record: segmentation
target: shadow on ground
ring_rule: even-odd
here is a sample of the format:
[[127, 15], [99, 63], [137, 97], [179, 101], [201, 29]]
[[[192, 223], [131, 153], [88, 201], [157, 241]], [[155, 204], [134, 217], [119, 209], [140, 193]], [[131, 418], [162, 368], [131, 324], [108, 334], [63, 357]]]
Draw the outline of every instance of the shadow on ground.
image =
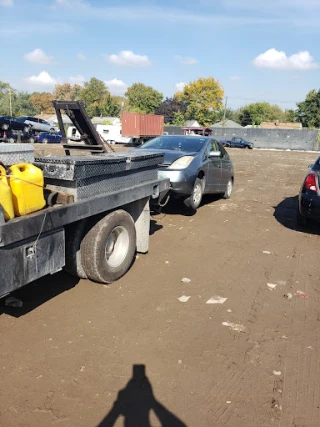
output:
[[158, 224], [156, 220], [151, 219], [150, 222], [150, 227], [149, 234], [150, 236], [154, 234], [158, 231], [162, 229], [164, 225]]
[[298, 196], [293, 196], [295, 197], [290, 197], [286, 198], [277, 205], [274, 209], [274, 216], [279, 223], [285, 227], [295, 231], [318, 235], [320, 234], [320, 224], [312, 220], [307, 226], [303, 227], [298, 225], [297, 220]]
[[152, 427], [150, 420], [150, 412], [153, 412], [162, 427], [186, 427], [186, 424], [161, 404], [154, 396], [152, 386], [145, 372], [145, 365], [133, 365], [133, 369], [132, 378], [129, 380], [124, 389], [120, 390], [112, 408], [98, 427], [114, 427], [119, 417], [123, 417], [124, 421], [124, 427]]
[[[164, 215], [168, 214], [173, 215], [192, 216], [196, 214], [197, 210], [194, 210], [190, 208], [186, 208], [183, 203], [183, 199], [177, 199], [171, 198], [167, 204], [163, 207], [158, 207], [154, 209], [153, 214], [156, 218], [157, 215]], [[202, 207], [215, 202], [221, 200], [221, 195], [213, 194], [207, 194], [203, 196], [201, 204], [198, 209], [201, 209]]]
[[59, 273], [49, 276], [44, 277], [21, 288], [11, 293], [9, 296], [22, 300], [23, 304], [22, 308], [6, 306], [5, 304], [6, 296], [0, 300], [0, 314], [5, 313], [17, 318], [26, 314], [62, 293], [76, 286], [80, 279], [72, 276], [64, 272], [59, 272]]

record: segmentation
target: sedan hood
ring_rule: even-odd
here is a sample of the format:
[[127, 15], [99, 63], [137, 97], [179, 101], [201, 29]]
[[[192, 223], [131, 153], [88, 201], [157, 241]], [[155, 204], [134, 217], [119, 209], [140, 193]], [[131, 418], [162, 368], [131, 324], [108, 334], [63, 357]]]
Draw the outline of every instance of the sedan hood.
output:
[[162, 153], [164, 156], [164, 160], [163, 164], [168, 166], [170, 165], [179, 158], [185, 156], [194, 156], [198, 153], [194, 152], [190, 153], [191, 152], [186, 152], [174, 150], [154, 149], [148, 148], [144, 149], [143, 146], [142, 147], [134, 150], [134, 151], [149, 152], [158, 153]]

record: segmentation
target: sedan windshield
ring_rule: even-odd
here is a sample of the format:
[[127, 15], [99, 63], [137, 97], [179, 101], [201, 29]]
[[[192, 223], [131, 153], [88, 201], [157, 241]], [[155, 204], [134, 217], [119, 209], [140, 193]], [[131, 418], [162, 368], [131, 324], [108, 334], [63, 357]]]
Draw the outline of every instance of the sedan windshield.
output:
[[201, 150], [204, 145], [206, 138], [202, 138], [189, 136], [160, 136], [149, 141], [141, 146], [142, 149], [146, 148], [159, 149], [180, 151], [192, 153], [190, 152], [197, 152]]

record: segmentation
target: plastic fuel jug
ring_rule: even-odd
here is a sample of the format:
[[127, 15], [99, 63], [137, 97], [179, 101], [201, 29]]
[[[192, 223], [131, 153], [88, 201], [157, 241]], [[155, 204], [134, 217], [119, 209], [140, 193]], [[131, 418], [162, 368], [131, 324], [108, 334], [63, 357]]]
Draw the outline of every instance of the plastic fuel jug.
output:
[[33, 165], [28, 163], [23, 163], [19, 164], [13, 165], [10, 168], [11, 172], [9, 181], [12, 192], [12, 197], [15, 216], [22, 216], [32, 212], [38, 211], [44, 207], [46, 203], [44, 197], [44, 190], [43, 192], [44, 180], [43, 173], [40, 169]]
[[2, 206], [4, 213], [4, 217], [5, 221], [7, 221], [15, 217], [13, 205], [12, 192], [8, 182], [8, 180], [6, 176], [6, 172], [4, 167], [0, 166], [0, 205]]

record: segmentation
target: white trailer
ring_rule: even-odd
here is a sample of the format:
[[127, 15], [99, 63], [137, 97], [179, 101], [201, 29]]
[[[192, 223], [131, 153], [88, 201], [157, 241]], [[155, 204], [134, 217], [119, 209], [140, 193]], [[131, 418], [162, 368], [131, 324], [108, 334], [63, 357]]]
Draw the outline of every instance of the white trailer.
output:
[[122, 126], [120, 125], [110, 125], [96, 124], [95, 127], [100, 136], [102, 137], [104, 141], [109, 143], [112, 144], [128, 144], [132, 142], [132, 138], [128, 137], [123, 137], [122, 134]]

